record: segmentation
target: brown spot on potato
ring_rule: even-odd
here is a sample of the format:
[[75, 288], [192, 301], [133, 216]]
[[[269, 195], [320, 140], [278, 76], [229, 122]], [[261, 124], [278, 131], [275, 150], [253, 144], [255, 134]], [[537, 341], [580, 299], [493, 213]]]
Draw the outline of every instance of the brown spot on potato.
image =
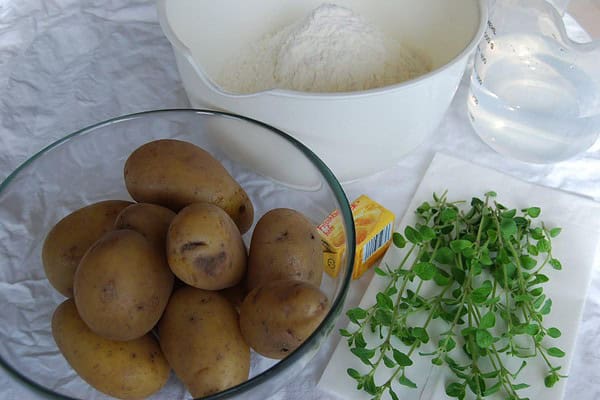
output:
[[217, 254], [212, 256], [199, 256], [195, 258], [193, 263], [197, 268], [202, 270], [209, 276], [213, 277], [217, 275], [223, 263], [227, 256], [225, 252], [222, 251]]
[[117, 296], [115, 285], [113, 280], [109, 280], [107, 284], [102, 287], [101, 296], [100, 300], [104, 303], [112, 302]]
[[180, 248], [181, 253], [195, 249], [199, 247], [207, 246], [208, 245], [206, 242], [202, 241], [196, 241], [194, 242], [190, 242], [183, 244]]
[[282, 241], [287, 239], [289, 234], [289, 233], [287, 230], [283, 232], [276, 238], [276, 241]]

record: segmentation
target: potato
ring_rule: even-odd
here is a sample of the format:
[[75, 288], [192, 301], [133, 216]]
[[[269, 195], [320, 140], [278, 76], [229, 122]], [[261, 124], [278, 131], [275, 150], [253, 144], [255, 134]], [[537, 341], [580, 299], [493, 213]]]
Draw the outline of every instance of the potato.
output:
[[237, 311], [221, 294], [190, 287], [186, 287], [176, 291], [171, 298], [159, 325], [160, 344], [164, 354], [175, 373], [189, 390], [193, 397], [203, 397], [229, 388], [247, 380], [250, 366], [250, 350], [240, 333]]
[[195, 203], [181, 210], [173, 220], [169, 228], [167, 236], [167, 257], [170, 268], [177, 277], [190, 286], [208, 290], [218, 290], [233, 286], [240, 282], [246, 271], [247, 257], [246, 249], [239, 231], [233, 221], [221, 208], [209, 203]]
[[174, 278], [162, 254], [141, 234], [132, 230], [115, 230], [107, 233], [88, 250], [81, 261], [74, 278], [74, 298], [80, 316], [93, 332], [109, 339], [126, 341], [140, 337], [149, 332], [160, 318], [165, 308], [172, 290]]
[[77, 210], [66, 216], [62, 219], [50, 230], [45, 239], [42, 251], [42, 261], [47, 278], [50, 283], [58, 292], [67, 297], [73, 297], [73, 279], [75, 271], [82, 257], [89, 247], [105, 233], [112, 229], [115, 219], [121, 210], [133, 203], [119, 200], [109, 200], [92, 204]]
[[176, 214], [168, 208], [157, 205], [146, 203], [137, 203], [129, 206], [122, 210], [117, 217], [114, 225], [116, 229], [129, 229], [134, 230], [142, 234], [145, 238], [149, 240], [154, 247], [161, 250], [162, 252], [166, 252], [166, 237], [169, 225]]
[[59, 349], [67, 361], [83, 380], [99, 391], [111, 396], [123, 399], [137, 399], [144, 398], [158, 391], [166, 382], [170, 374], [170, 368], [155, 338], [149, 334], [128, 342], [119, 342], [106, 339], [92, 332], [78, 315], [73, 299], [68, 299], [55, 310], [52, 320], [52, 334]]
[[208, 202], [223, 208], [235, 222], [241, 233], [245, 233], [253, 223], [254, 209], [248, 195], [221, 164], [207, 152], [196, 145], [183, 141], [164, 139], [146, 143], [134, 151], [127, 159], [124, 170], [125, 183], [130, 194], [136, 201], [163, 205], [177, 211], [192, 203], [199, 202]]
[[314, 225], [301, 213], [291, 209], [279, 208], [267, 212], [258, 222], [254, 230], [251, 240], [248, 263], [247, 284], [248, 292], [266, 282], [285, 279], [292, 279], [305, 281], [319, 287], [321, 282], [323, 271], [323, 256], [320, 238]]
[[243, 336], [248, 344], [257, 352], [266, 357], [277, 359], [284, 358], [301, 345], [313, 332], [319, 325], [327, 314], [329, 307], [328, 299], [320, 290], [309, 283], [295, 280], [281, 280], [267, 283], [251, 291], [244, 300], [240, 309], [240, 328]]

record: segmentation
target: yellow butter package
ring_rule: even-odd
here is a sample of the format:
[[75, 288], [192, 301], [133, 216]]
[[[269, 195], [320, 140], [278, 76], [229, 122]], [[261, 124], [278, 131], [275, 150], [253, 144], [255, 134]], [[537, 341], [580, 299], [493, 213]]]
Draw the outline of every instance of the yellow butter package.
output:
[[[394, 219], [394, 214], [367, 196], [362, 195], [350, 204], [355, 224], [356, 238], [356, 248], [353, 275], [353, 279], [357, 279], [380, 258], [389, 246], [391, 241]], [[339, 210], [334, 210], [317, 228], [324, 243], [324, 270], [333, 277], [337, 276], [345, 255], [345, 241], [342, 221]]]

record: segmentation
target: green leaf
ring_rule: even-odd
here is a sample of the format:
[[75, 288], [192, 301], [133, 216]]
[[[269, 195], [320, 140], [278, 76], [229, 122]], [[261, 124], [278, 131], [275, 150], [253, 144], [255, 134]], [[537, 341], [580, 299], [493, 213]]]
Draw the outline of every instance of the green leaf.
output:
[[376, 395], [377, 391], [377, 387], [374, 381], [374, 377], [371, 375], [367, 375], [365, 380], [364, 383], [364, 390], [368, 393], [372, 395]]
[[451, 266], [451, 273], [455, 281], [461, 285], [464, 283], [465, 277], [465, 272], [458, 268], [453, 266], [452, 268]]
[[504, 218], [511, 219], [515, 217], [516, 216], [517, 210], [515, 209], [510, 209], [512, 210], [508, 210], [501, 213], [501, 216]]
[[488, 329], [494, 327], [496, 323], [496, 318], [494, 313], [492, 312], [487, 312], [487, 313], [483, 315], [480, 321], [479, 328], [482, 329]]
[[464, 250], [472, 246], [472, 242], [467, 240], [454, 240], [450, 242], [450, 249], [455, 253], [460, 253]]
[[549, 260], [549, 264], [551, 265], [553, 269], [557, 270], [561, 270], [562, 269], [562, 265], [560, 261], [557, 259], [553, 258]]
[[557, 374], [553, 373], [548, 375], [547, 375], [544, 380], [545, 385], [547, 388], [551, 388], [559, 381], [559, 377]]
[[384, 356], [383, 359], [383, 361], [386, 367], [389, 368], [394, 368], [396, 366], [395, 362], [388, 357], [386, 356]]
[[511, 384], [512, 389], [516, 391], [525, 389], [530, 387], [530, 385], [525, 383], [521, 383], [517, 384]]
[[358, 324], [358, 321], [367, 318], [367, 311], [361, 308], [357, 307], [347, 311], [346, 314], [350, 320], [356, 324]]
[[452, 351], [456, 346], [456, 342], [450, 337], [448, 335], [448, 337], [440, 339], [438, 343], [438, 347], [443, 350], [443, 351], [448, 352]]
[[423, 242], [428, 242], [432, 240], [436, 237], [435, 231], [431, 228], [427, 226], [423, 225], [419, 227], [419, 233], [421, 234]]
[[355, 345], [356, 347], [365, 348], [366, 346], [367, 345], [362, 333], [361, 334], [360, 332], [356, 334], [355, 339]]
[[455, 209], [451, 208], [446, 208], [444, 209], [443, 209], [440, 215], [440, 216], [442, 223], [446, 224], [455, 221], [457, 217], [457, 212]]
[[565, 352], [560, 349], [556, 347], [551, 347], [547, 349], [548, 356], [549, 355], [553, 357], [561, 358], [565, 356]]
[[501, 387], [501, 382], [497, 382], [497, 383], [490, 387], [486, 389], [484, 393], [483, 394], [484, 397], [490, 396], [499, 391]]
[[390, 388], [389, 391], [390, 397], [391, 395], [392, 400], [399, 400], [399, 398], [395, 392]]
[[454, 253], [447, 247], [439, 247], [435, 255], [435, 261], [436, 261], [441, 264], [447, 265], [453, 263], [454, 259]]
[[541, 315], [546, 315], [550, 314], [552, 306], [552, 300], [548, 298], [542, 307], [539, 312], [540, 312]]
[[385, 293], [379, 292], [376, 296], [376, 301], [378, 306], [384, 309], [391, 310], [393, 310], [394, 306], [392, 299], [387, 295]]
[[351, 352], [355, 355], [365, 364], [370, 366], [371, 364], [370, 359], [374, 357], [375, 353], [374, 349], [361, 348], [355, 347], [351, 349]]
[[430, 339], [430, 338], [427, 332], [424, 328], [420, 327], [413, 327], [412, 332], [413, 336], [423, 343], [428, 343]]
[[436, 268], [436, 273], [433, 279], [439, 286], [447, 286], [450, 282], [450, 277], [448, 273], [443, 270], [439, 268]]
[[446, 393], [448, 396], [460, 399], [464, 398], [465, 394], [465, 386], [460, 384], [461, 383], [453, 382], [448, 385], [447, 385], [445, 389]]
[[544, 239], [544, 233], [542, 229], [543, 228], [537, 227], [535, 228], [530, 230], [530, 233], [533, 239], [537, 240]]
[[409, 366], [413, 364], [412, 360], [404, 353], [396, 349], [393, 349], [393, 357], [396, 362], [399, 366], [404, 367]]
[[375, 273], [380, 276], [388, 276], [388, 273], [380, 268], [379, 267], [375, 267], [374, 270]]
[[501, 231], [503, 236], [507, 237], [514, 236], [517, 232], [517, 226], [515, 222], [512, 218], [502, 218], [500, 225]]
[[436, 267], [432, 264], [427, 262], [420, 262], [414, 266], [413, 270], [418, 277], [425, 281], [431, 280], [436, 275], [437, 271]]
[[528, 245], [527, 247], [527, 251], [530, 255], [534, 256], [534, 257], [539, 255], [539, 251], [537, 249], [534, 245]]
[[526, 210], [527, 214], [528, 215], [532, 218], [537, 218], [540, 214], [541, 213], [541, 209], [538, 207], [531, 207]]
[[542, 294], [534, 300], [533, 305], [535, 309], [539, 309], [543, 304], [546, 298], [546, 295]]
[[406, 245], [406, 239], [398, 232], [394, 232], [392, 235], [392, 240], [394, 244], [397, 248], [404, 248]]
[[554, 227], [556, 228], [552, 228], [549, 232], [550, 237], [553, 238], [557, 237], [561, 232], [562, 230], [562, 228], [558, 227]]
[[491, 346], [494, 342], [494, 338], [493, 337], [487, 330], [483, 329], [477, 329], [475, 337], [477, 345], [482, 349], [486, 349]]
[[392, 325], [392, 317], [393, 315], [392, 310], [379, 308], [375, 311], [374, 318], [377, 323], [383, 326], [384, 326], [388, 327]]
[[536, 247], [540, 253], [546, 253], [550, 251], [551, 250], [551, 246], [550, 242], [546, 239], [541, 239], [537, 241]]
[[537, 262], [536, 260], [529, 256], [525, 255], [520, 257], [520, 261], [523, 268], [527, 270], [531, 270], [532, 269], [536, 266]]
[[471, 292], [470, 297], [471, 301], [476, 304], [481, 304], [485, 302], [487, 298], [491, 293], [492, 289], [492, 285], [490, 281], [486, 280], [482, 285], [482, 286], [476, 289]]
[[348, 330], [344, 329], [340, 329], [339, 332], [341, 336], [346, 337], [351, 337], [352, 335]]
[[416, 383], [415, 383], [409, 379], [404, 375], [401, 375], [398, 379], [398, 383], [399, 383], [404, 386], [406, 386], [410, 388], [416, 389], [417, 387]]
[[439, 357], [435, 357], [437, 358], [433, 358], [431, 361], [432, 364], [439, 366], [443, 365], [443, 360]]
[[347, 374], [352, 378], [356, 380], [360, 380], [362, 377], [360, 373], [357, 370], [350, 368], [347, 369]]
[[424, 240], [423, 239], [420, 233], [412, 227], [408, 225], [405, 229], [404, 234], [407, 240], [412, 243], [414, 244], [418, 244], [422, 242]]
[[489, 191], [485, 193], [485, 196], [488, 197], [493, 198], [497, 197], [497, 193], [494, 191]]
[[552, 338], [556, 338], [560, 337], [562, 333], [561, 332], [558, 328], [552, 327], [547, 330], [548, 337], [549, 336]]
[[525, 333], [531, 336], [535, 336], [540, 330], [540, 328], [538, 324], [532, 323], [534, 324], [528, 324], [525, 328]]
[[487, 232], [489, 242], [493, 244], [494, 243], [496, 242], [498, 235], [496, 230], [494, 229], [489, 229]]

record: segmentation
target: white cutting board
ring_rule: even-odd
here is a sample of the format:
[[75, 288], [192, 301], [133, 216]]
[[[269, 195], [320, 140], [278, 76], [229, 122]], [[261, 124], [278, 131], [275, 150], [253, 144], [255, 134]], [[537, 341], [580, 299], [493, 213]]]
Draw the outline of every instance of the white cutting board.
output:
[[[584, 303], [593, 268], [600, 263], [600, 203], [571, 194], [523, 182], [493, 170], [477, 166], [468, 162], [437, 153], [429, 167], [397, 229], [402, 232], [407, 224], [413, 225], [415, 221], [414, 210], [424, 201], [432, 201], [432, 193], [441, 193], [448, 189], [448, 200], [469, 200], [474, 196], [482, 198], [485, 192], [493, 190], [498, 194], [497, 201], [511, 208], [539, 207], [543, 210], [537, 221], [543, 221], [549, 227], [562, 226], [562, 232], [553, 242], [553, 255], [562, 262], [563, 271], [556, 271], [549, 267], [544, 270], [551, 280], [544, 285], [544, 291], [553, 301], [552, 313], [544, 318], [545, 327], [556, 326], [562, 331], [562, 336], [549, 342], [568, 353], [564, 358], [552, 360], [562, 367], [561, 373], [567, 376]], [[365, 374], [368, 368], [349, 352], [346, 340], [342, 337], [319, 382], [319, 387], [344, 399], [367, 400], [373, 397], [364, 392], [356, 390], [356, 382], [347, 375], [346, 370], [351, 367]], [[446, 367], [433, 367], [429, 359], [414, 354], [415, 364], [407, 369], [407, 376], [419, 386], [416, 390], [397, 386], [396, 392], [402, 400], [435, 400], [449, 399], [444, 389], [451, 374], [446, 372]], [[530, 388], [518, 392], [520, 396], [536, 400], [560, 400], [563, 396], [567, 380], [561, 380], [551, 389], [545, 388], [543, 381], [546, 369], [542, 361], [528, 359], [529, 364], [521, 373], [517, 381], [531, 384]], [[375, 295], [384, 288], [386, 280], [375, 274], [359, 305], [365, 309], [375, 303]], [[397, 266], [404, 251], [391, 246], [380, 265]], [[385, 374], [378, 374], [375, 381], [380, 382], [390, 376]], [[351, 324], [352, 331], [357, 326]], [[496, 396], [489, 399], [501, 399]]]

